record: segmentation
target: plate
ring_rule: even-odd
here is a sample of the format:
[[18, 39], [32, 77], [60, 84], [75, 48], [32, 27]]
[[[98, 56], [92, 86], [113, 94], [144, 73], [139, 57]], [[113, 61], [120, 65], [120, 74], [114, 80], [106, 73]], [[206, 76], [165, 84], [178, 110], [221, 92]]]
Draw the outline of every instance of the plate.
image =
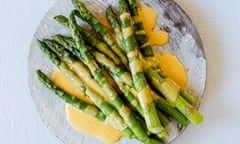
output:
[[[102, 144], [105, 143], [92, 136], [84, 134], [73, 129], [67, 121], [64, 102], [56, 96], [53, 95], [50, 91], [40, 84], [35, 73], [36, 69], [41, 69], [50, 76], [54, 69], [53, 65], [51, 63], [41, 52], [37, 44], [37, 39], [50, 38], [51, 35], [59, 33], [63, 34], [70, 35], [69, 31], [54, 20], [53, 17], [60, 14], [68, 16], [74, 8], [70, 0], [59, 0], [54, 5], [46, 14], [42, 20], [33, 37], [29, 54], [28, 65], [28, 76], [29, 88], [36, 108], [41, 118], [49, 129], [65, 144], [88, 144], [95, 143]], [[196, 107], [198, 107], [204, 92], [206, 79], [206, 60], [201, 39], [197, 31], [189, 17], [187, 15], [180, 7], [177, 3], [172, 0], [142, 0], [141, 3], [151, 7], [157, 11], [158, 15], [156, 29], [162, 29], [168, 32], [170, 37], [169, 43], [162, 47], [154, 46], [154, 52], [164, 53], [168, 52], [177, 56], [186, 69], [188, 78], [187, 90], [191, 92], [197, 99]], [[105, 9], [109, 5], [117, 6], [118, 0], [97, 0], [93, 1], [89, 0], [80, 0], [85, 3], [90, 10], [99, 18], [104, 18]], [[184, 128], [180, 127], [173, 123], [172, 126], [177, 128], [170, 132], [171, 138], [170, 136], [169, 142], [171, 142], [179, 136], [183, 132]], [[122, 144], [126, 143], [131, 144], [135, 144], [140, 142], [124, 138], [117, 143]], [[85, 25], [86, 23], [80, 21], [81, 25]]]

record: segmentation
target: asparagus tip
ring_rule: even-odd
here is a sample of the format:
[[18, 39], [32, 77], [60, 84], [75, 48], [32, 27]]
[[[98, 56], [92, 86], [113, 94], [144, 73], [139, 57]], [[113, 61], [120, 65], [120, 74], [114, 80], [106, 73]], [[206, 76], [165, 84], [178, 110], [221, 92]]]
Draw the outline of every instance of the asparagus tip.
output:
[[40, 47], [41, 48], [44, 44], [44, 42], [42, 40], [38, 39], [37, 38], [37, 42]]
[[64, 23], [68, 22], [68, 18], [66, 16], [60, 15], [55, 16], [53, 17], [56, 21], [60, 23]]
[[40, 69], [37, 69], [36, 72], [39, 76], [42, 72]]

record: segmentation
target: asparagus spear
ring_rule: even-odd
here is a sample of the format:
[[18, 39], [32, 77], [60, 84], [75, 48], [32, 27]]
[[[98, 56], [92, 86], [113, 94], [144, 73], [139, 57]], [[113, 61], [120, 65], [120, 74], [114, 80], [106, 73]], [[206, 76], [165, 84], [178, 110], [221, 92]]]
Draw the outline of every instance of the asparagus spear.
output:
[[128, 67], [128, 61], [123, 50], [122, 50], [116, 42], [114, 38], [113, 38], [111, 34], [106, 27], [102, 25], [99, 21], [86, 7], [83, 3], [77, 0], [72, 0], [72, 2], [79, 12], [77, 16], [83, 20], [89, 23], [94, 29], [103, 39], [108, 45], [122, 61], [126, 67], [127, 65]]
[[166, 115], [164, 114], [159, 110], [157, 111], [158, 113], [158, 115], [161, 122], [164, 127], [166, 127], [170, 122], [171, 121], [167, 118], [169, 117], [164, 116]]
[[146, 33], [144, 29], [141, 16], [139, 15], [138, 8], [136, 1], [137, 0], [128, 0], [129, 8], [131, 15], [133, 19], [134, 24], [135, 36], [140, 48], [141, 52], [142, 53], [144, 57], [153, 57], [154, 55], [153, 50], [152, 52], [152, 48], [149, 42], [148, 41], [148, 37], [147, 39]]
[[93, 51], [93, 54], [98, 63], [102, 64], [103, 65], [113, 74], [117, 77], [119, 78], [119, 82], [122, 82], [130, 86], [134, 85], [133, 84], [132, 80], [131, 75], [127, 70], [117, 66], [116, 64], [103, 54], [99, 52], [95, 51]]
[[[101, 52], [107, 55], [118, 65], [122, 64], [121, 63], [120, 60], [108, 46], [103, 42], [98, 39], [90, 32], [86, 30], [79, 26], [78, 29], [79, 31], [83, 36], [84, 41], [88, 42], [90, 44], [94, 47], [95, 47]], [[69, 21], [67, 17], [66, 19], [66, 17], [62, 15], [58, 15], [53, 18], [61, 24], [67, 27], [69, 27]], [[60, 42], [64, 41], [62, 39], [68, 38], [66, 37], [61, 37], [58, 35], [57, 35], [53, 37], [56, 41], [62, 41]], [[67, 47], [66, 45], [65, 47]]]
[[128, 101], [141, 115], [141, 116], [145, 116], [144, 115], [141, 105], [139, 103], [138, 99], [136, 99], [135, 95], [131, 92], [130, 87], [122, 83], [117, 76], [116, 76], [110, 72], [111, 75], [114, 80], [118, 86], [121, 91], [124, 95]]
[[154, 56], [154, 53], [150, 44], [148, 41], [148, 39], [145, 31], [143, 25], [141, 16], [139, 14], [138, 10], [138, 6], [136, 0], [128, 0], [129, 8], [129, 10], [131, 14], [134, 24], [133, 23], [134, 27], [136, 40], [140, 48], [140, 50], [142, 54], [144, 57], [145, 61], [149, 62], [150, 60], [151, 64], [151, 65], [148, 64], [145, 69], [147, 69], [150, 67], [160, 74], [160, 75], [162, 78], [166, 78], [167, 77], [166, 75], [157, 64], [157, 60]]
[[101, 121], [105, 121], [106, 119], [106, 115], [101, 112], [98, 108], [93, 105], [87, 103], [81, 100], [74, 96], [67, 93], [62, 89], [57, 86], [49, 79], [48, 78], [41, 70], [37, 70], [36, 72], [38, 76], [39, 81], [43, 84], [55, 94], [57, 95], [67, 103], [72, 105], [73, 106], [86, 113], [96, 118]]
[[143, 25], [141, 16], [139, 14], [138, 10], [138, 6], [136, 0], [128, 0], [129, 8], [129, 10], [131, 14], [133, 21], [134, 25], [133, 23], [135, 34], [136, 40], [140, 48], [140, 50], [146, 61], [149, 62], [149, 61], [152, 62], [148, 67], [150, 66], [160, 74], [162, 78], [166, 78], [166, 75], [157, 64], [157, 60], [154, 56], [154, 53], [150, 44], [148, 41], [148, 39], [145, 31]]
[[121, 27], [118, 21], [117, 17], [112, 8], [112, 6], [110, 6], [106, 9], [106, 13], [107, 19], [111, 26], [114, 31], [115, 34], [118, 40], [122, 47], [123, 47], [124, 43], [122, 35]]
[[159, 96], [155, 93], [155, 95], [157, 95], [156, 99], [154, 100], [155, 102], [156, 107], [162, 111], [169, 115], [176, 120], [185, 127], [189, 126], [188, 125], [188, 120], [185, 116], [175, 109], [175, 107], [170, 106], [163, 98]]
[[180, 88], [179, 94], [189, 103], [192, 105], [194, 105], [196, 101], [196, 100], [186, 89], [182, 88]]
[[38, 39], [38, 43], [42, 51], [51, 61], [71, 82], [87, 96], [88, 96], [91, 101], [106, 115], [108, 119], [112, 121], [114, 124], [113, 123], [114, 128], [115, 128], [121, 131], [127, 136], [130, 138], [134, 135], [133, 134], [130, 128], [126, 125], [121, 117], [115, 109], [109, 104], [100, 96], [94, 91], [85, 85], [85, 83], [72, 71], [69, 68], [63, 61], [61, 61], [55, 53], [49, 49], [49, 47], [43, 42], [39, 40]]
[[118, 110], [119, 114], [120, 114], [131, 129], [139, 140], [144, 141], [147, 139], [147, 134], [139, 124], [135, 117], [135, 114], [125, 105], [111, 85], [106, 79], [103, 74], [101, 69], [97, 64], [95, 60], [90, 53], [90, 52], [85, 45], [83, 39], [82, 41], [82, 37], [78, 31], [77, 25], [74, 12], [73, 11], [70, 15], [70, 22], [69, 20], [70, 28], [71, 32], [76, 44], [76, 47], [80, 52], [84, 60], [84, 62], [89, 68], [91, 72], [94, 77], [102, 87], [105, 93], [112, 102], [113, 106]]
[[120, 0], [119, 2], [120, 14], [120, 18], [122, 29], [123, 36], [125, 44], [124, 43], [124, 48], [128, 58], [131, 72], [132, 74], [135, 87], [138, 93], [138, 98], [139, 100], [144, 113], [144, 118], [149, 131], [153, 133], [158, 135], [160, 137], [164, 136], [168, 136], [166, 130], [162, 127], [159, 119], [157, 113], [151, 94], [151, 90], [147, 83], [146, 79], [144, 75], [143, 67], [142, 66], [140, 57], [140, 53], [138, 50], [137, 44], [134, 36], [133, 29], [130, 18], [130, 14], [128, 12], [128, 5], [126, 1], [124, 0]]

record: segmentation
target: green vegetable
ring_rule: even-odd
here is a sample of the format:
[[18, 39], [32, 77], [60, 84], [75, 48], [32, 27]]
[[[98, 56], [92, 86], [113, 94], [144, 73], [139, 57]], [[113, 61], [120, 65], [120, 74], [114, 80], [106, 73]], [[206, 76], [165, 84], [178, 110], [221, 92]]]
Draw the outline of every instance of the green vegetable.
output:
[[160, 111], [158, 109], [157, 113], [158, 111], [158, 115], [161, 122], [164, 127], [166, 127], [170, 122], [170, 121], [167, 116], [164, 115], [166, 114], [164, 114]]
[[106, 115], [101, 112], [98, 108], [93, 105], [87, 103], [81, 100], [76, 97], [65, 92], [65, 91], [54, 84], [41, 70], [37, 70], [36, 72], [38, 76], [39, 81], [43, 84], [55, 94], [57, 95], [67, 103], [70, 104], [80, 110], [96, 118], [101, 121], [105, 121], [106, 119]]
[[162, 127], [151, 95], [151, 90], [147, 83], [144, 73], [141, 60], [140, 55], [134, 35], [134, 31], [131, 22], [130, 15], [128, 12], [128, 5], [126, 1], [124, 0], [120, 0], [119, 2], [120, 16], [123, 38], [125, 43], [124, 45], [124, 49], [127, 54], [127, 55], [129, 62], [131, 72], [133, 79], [134, 85], [137, 91], [138, 95], [138, 99], [143, 110], [143, 113], [145, 121], [149, 131], [153, 133], [158, 135], [160, 137], [164, 136], [167, 137], [168, 135], [164, 127]]
[[155, 93], [154, 95], [156, 95], [156, 99], [154, 100], [155, 102], [156, 107], [173, 118], [176, 120], [185, 127], [189, 126], [188, 125], [188, 119], [182, 114], [177, 110], [175, 109], [177, 108], [173, 107], [167, 103], [165, 99], [162, 98], [162, 97]]
[[196, 101], [196, 99], [188, 92], [184, 89], [182, 88], [180, 88], [179, 94], [189, 103], [192, 105], [194, 105]]
[[107, 19], [111, 26], [118, 40], [122, 47], [123, 47], [124, 43], [123, 37], [122, 36], [121, 25], [120, 25], [118, 20], [117, 17], [117, 16], [114, 12], [111, 6], [110, 6], [106, 9], [106, 13]]

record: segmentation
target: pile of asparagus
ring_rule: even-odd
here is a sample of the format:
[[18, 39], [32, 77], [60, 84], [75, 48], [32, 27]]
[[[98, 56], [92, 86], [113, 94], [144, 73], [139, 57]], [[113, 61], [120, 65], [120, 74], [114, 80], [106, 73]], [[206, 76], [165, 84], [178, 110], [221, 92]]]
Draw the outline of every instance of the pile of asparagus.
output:
[[[202, 123], [203, 117], [194, 107], [195, 98], [177, 84], [164, 73], [156, 62], [152, 48], [149, 43], [143, 27], [142, 19], [139, 15], [136, 0], [119, 0], [119, 13], [115, 13], [110, 5], [106, 10], [106, 15], [113, 31], [109, 31], [106, 27], [102, 25], [99, 21], [86, 7], [83, 3], [78, 0], [71, 0], [77, 10], [73, 10], [68, 18], [61, 15], [55, 17], [56, 21], [65, 26], [71, 31], [73, 37], [56, 34], [49, 39], [38, 40], [39, 47], [42, 51], [61, 72], [63, 74], [94, 103], [94, 105], [88, 104], [74, 96], [67, 93], [57, 86], [41, 71], [37, 69], [37, 74], [39, 79], [46, 87], [50, 89], [67, 103], [71, 104], [80, 110], [94, 117], [103, 122], [108, 121], [115, 128], [121, 131], [129, 138], [135, 138], [142, 142], [147, 144], [164, 143], [162, 139], [169, 136], [165, 128], [173, 118], [185, 127], [191, 122], [197, 124]], [[96, 34], [83, 28], [75, 22], [77, 17], [86, 22], [92, 27]]]

